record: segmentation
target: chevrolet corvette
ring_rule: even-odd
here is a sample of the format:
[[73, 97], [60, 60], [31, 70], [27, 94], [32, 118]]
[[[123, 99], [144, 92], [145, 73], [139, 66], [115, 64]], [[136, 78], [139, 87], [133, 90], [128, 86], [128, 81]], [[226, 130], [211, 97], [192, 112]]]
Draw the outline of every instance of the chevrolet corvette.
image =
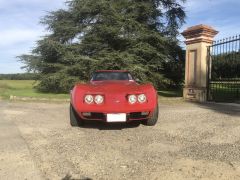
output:
[[94, 72], [89, 83], [83, 84], [76, 84], [71, 91], [70, 112], [70, 122], [71, 126], [82, 126], [85, 121], [95, 120], [98, 121], [103, 121], [108, 123], [121, 122], [142, 121], [146, 125], [151, 126], [155, 125], [158, 119], [158, 99], [157, 92], [151, 84], [139, 84], [128, 71], [118, 70], [103, 70]]

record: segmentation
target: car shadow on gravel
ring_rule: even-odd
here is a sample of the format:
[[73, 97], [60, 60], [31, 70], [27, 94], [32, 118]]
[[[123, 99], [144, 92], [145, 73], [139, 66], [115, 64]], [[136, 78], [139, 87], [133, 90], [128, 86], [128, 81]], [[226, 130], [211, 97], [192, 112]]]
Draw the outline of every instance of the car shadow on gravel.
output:
[[77, 178], [77, 179], [72, 177], [70, 174], [68, 174], [63, 178], [61, 179], [64, 180], [92, 180], [92, 179], [88, 177], [80, 178], [81, 179]]
[[212, 102], [209, 102], [205, 103], [193, 103], [195, 104], [201, 107], [201, 108], [210, 109], [217, 112], [224, 114], [226, 114], [234, 116], [239, 116], [240, 118], [240, 104], [230, 103], [218, 103]]
[[97, 121], [87, 121], [89, 122], [85, 122], [83, 126], [81, 128], [95, 129], [104, 130], [120, 130], [130, 128], [135, 128], [139, 127], [141, 123], [136, 121], [137, 122], [123, 123], [108, 123]]

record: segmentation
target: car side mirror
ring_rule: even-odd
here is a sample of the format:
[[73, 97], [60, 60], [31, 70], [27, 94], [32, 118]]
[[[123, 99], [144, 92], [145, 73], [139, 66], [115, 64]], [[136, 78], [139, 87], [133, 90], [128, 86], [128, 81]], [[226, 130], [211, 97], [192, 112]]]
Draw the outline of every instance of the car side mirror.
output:
[[141, 79], [136, 78], [135, 81], [138, 83], [142, 82], [139, 80]]

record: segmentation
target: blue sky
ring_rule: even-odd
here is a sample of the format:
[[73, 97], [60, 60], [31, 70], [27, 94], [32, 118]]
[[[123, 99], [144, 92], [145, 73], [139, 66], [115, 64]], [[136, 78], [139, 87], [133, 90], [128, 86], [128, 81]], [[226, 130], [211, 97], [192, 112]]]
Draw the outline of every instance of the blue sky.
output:
[[[64, 4], [65, 0], [28, 0], [30, 1], [22, 0], [0, 0], [0, 73], [14, 73], [25, 72], [20, 68], [22, 65], [15, 57], [24, 53], [29, 53], [35, 45], [37, 40], [46, 33], [43, 26], [39, 24], [39, 19], [45, 15], [49, 11], [55, 10], [60, 8], [64, 8]], [[239, 22], [240, 14], [240, 0], [187, 0], [187, 2], [184, 6], [187, 14], [186, 24], [181, 29], [181, 31], [192, 25], [203, 24], [210, 25], [220, 32], [215, 39], [219, 39], [235, 35], [240, 33], [240, 20]], [[180, 37], [181, 42], [184, 39]]]

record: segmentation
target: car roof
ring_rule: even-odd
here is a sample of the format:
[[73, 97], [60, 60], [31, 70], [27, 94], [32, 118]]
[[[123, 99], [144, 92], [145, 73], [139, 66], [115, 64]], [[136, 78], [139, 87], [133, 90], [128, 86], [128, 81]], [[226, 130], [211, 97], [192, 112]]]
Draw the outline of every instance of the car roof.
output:
[[130, 72], [126, 70], [96, 70], [98, 71], [94, 71], [97, 72]]

